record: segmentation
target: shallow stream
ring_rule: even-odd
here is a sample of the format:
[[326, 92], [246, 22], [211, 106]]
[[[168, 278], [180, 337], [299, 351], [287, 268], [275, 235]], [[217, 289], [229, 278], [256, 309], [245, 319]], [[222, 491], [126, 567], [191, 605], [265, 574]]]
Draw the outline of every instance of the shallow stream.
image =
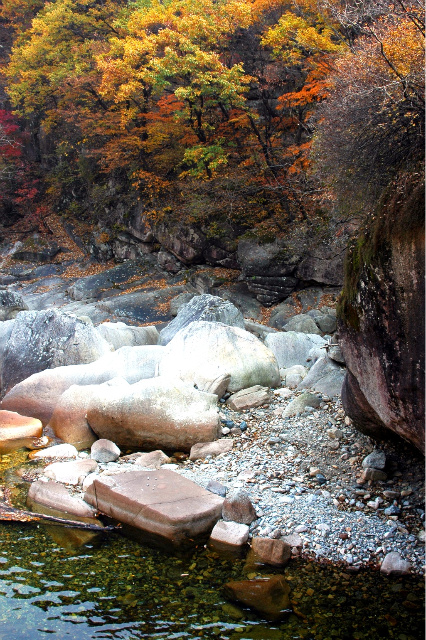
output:
[[[43, 524], [6, 523], [0, 523], [0, 640], [37, 640], [53, 635], [60, 639], [91, 640], [107, 640], [213, 638], [220, 640], [276, 640], [299, 639], [326, 640], [330, 638], [355, 639], [394, 638], [398, 640], [419, 640], [424, 637], [424, 585], [420, 576], [389, 578], [367, 570], [352, 575], [335, 567], [293, 560], [283, 571], [245, 567], [244, 559], [225, 559], [202, 545], [181, 555], [165, 550], [152, 550], [117, 533], [111, 533], [96, 539], [78, 530]], [[227, 581], [283, 573], [290, 586], [293, 611], [277, 623], [269, 622], [254, 612], [228, 600], [222, 587]], [[21, 453], [3, 457], [0, 466], [0, 484], [9, 484], [19, 500], [20, 481], [13, 469], [21, 467], [26, 455]]]

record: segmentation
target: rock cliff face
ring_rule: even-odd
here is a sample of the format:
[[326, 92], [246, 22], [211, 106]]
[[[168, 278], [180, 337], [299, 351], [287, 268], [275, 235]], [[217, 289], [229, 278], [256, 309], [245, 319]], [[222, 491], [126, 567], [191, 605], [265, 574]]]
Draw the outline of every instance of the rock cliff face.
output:
[[404, 181], [400, 179], [386, 196], [379, 210], [349, 249], [346, 262], [344, 287], [338, 309], [340, 342], [348, 370], [342, 393], [344, 408], [361, 431], [375, 437], [385, 437], [392, 431], [424, 450], [424, 262], [424, 196], [423, 185], [415, 184], [413, 179]]

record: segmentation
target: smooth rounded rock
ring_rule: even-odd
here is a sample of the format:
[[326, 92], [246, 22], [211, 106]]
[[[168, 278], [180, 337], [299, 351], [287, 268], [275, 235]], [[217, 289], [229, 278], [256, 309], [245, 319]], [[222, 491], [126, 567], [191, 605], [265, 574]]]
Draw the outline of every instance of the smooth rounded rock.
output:
[[110, 440], [104, 439], [99, 439], [92, 444], [90, 458], [98, 462], [103, 463], [112, 462], [116, 460], [120, 457], [121, 452], [117, 445]]

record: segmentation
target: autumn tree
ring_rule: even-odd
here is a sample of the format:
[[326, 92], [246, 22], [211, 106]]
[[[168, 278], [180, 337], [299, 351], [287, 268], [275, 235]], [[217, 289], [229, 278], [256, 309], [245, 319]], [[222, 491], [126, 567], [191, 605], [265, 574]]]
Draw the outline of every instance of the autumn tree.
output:
[[397, 172], [410, 169], [424, 157], [424, 28], [422, 2], [388, 2], [388, 11], [374, 21], [369, 20], [362, 27], [362, 33], [347, 52], [336, 60], [330, 82], [332, 88], [330, 97], [322, 106], [318, 113], [317, 138], [315, 146], [317, 158], [317, 168], [344, 198], [349, 193], [359, 193], [364, 202], [368, 202], [367, 193], [374, 200]]

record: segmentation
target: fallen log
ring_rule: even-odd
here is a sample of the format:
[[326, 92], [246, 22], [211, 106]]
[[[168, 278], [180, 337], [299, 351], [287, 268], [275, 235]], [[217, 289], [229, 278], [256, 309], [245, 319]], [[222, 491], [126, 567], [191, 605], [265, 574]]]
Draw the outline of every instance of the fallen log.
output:
[[15, 508], [9, 505], [4, 502], [0, 502], [0, 521], [13, 521], [27, 523], [46, 521], [61, 525], [65, 527], [69, 527], [101, 532], [108, 532], [116, 530], [121, 526], [119, 525], [101, 526], [99, 525], [65, 519], [49, 515], [35, 513], [28, 511]]

